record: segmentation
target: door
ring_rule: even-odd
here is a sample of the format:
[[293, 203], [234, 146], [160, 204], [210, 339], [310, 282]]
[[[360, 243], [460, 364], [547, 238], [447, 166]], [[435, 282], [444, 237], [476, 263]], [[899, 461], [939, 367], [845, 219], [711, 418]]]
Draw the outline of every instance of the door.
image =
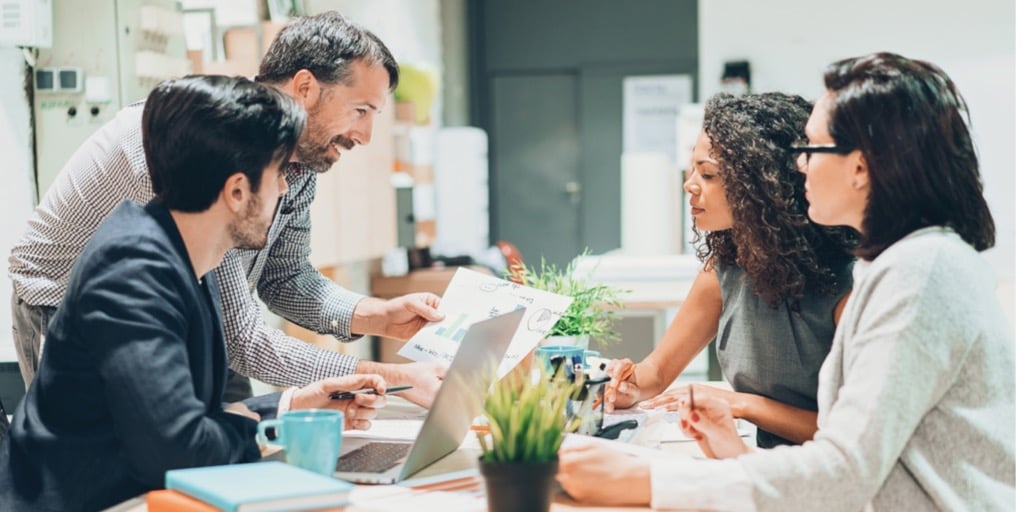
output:
[[519, 247], [527, 264], [536, 267], [542, 260], [561, 265], [571, 260], [579, 251], [581, 243], [579, 166], [580, 162], [580, 136], [577, 113], [577, 76], [566, 73], [496, 76], [492, 78], [491, 97], [493, 101], [492, 123], [492, 211], [496, 220], [496, 236]]
[[527, 263], [536, 267], [542, 257], [550, 263], [564, 265], [585, 248], [598, 255], [621, 246], [620, 156], [622, 149], [622, 78], [639, 74], [688, 74], [697, 80], [697, 0], [645, 0], [637, 3], [618, 0], [517, 0], [513, 2], [467, 2], [471, 87], [470, 109], [473, 123], [490, 134], [491, 241], [506, 240], [519, 247]]

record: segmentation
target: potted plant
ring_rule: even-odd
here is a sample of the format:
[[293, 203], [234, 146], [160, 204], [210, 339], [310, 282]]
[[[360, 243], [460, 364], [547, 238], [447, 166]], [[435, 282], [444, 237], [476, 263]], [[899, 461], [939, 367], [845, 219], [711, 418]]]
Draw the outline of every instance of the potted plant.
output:
[[497, 382], [487, 395], [484, 405], [484, 415], [487, 422], [486, 433], [478, 431], [481, 449], [480, 468], [485, 484], [489, 511], [496, 512], [532, 510], [537, 511], [549, 510], [554, 487], [554, 479], [558, 465], [558, 451], [566, 432], [574, 429], [579, 420], [566, 417], [566, 404], [578, 392], [580, 384], [561, 379], [542, 379], [535, 381], [522, 371], [515, 371]]
[[542, 260], [539, 270], [528, 267], [521, 263], [513, 265], [509, 270], [508, 279], [526, 286], [572, 297], [573, 301], [549, 332], [547, 344], [574, 345], [588, 350], [591, 339], [596, 339], [600, 344], [616, 339], [619, 335], [611, 328], [618, 315], [618, 310], [623, 307], [621, 295], [628, 292], [602, 284], [592, 284], [577, 272], [577, 265], [580, 258], [588, 255], [588, 250], [579, 256], [562, 269], [556, 266], [547, 264]]

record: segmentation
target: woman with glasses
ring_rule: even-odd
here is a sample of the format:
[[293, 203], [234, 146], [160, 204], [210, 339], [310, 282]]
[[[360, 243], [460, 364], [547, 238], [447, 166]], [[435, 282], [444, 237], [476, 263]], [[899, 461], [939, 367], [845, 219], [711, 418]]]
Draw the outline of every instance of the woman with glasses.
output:
[[929, 510], [1013, 510], [1015, 497], [1014, 366], [1013, 336], [996, 296], [994, 273], [979, 253], [994, 244], [994, 223], [984, 198], [964, 100], [949, 77], [934, 64], [885, 53], [834, 62], [825, 73], [826, 93], [818, 100], [806, 128], [809, 146], [799, 146], [812, 219], [822, 224], [852, 226], [861, 233], [852, 291], [830, 353], [820, 373], [818, 431], [813, 440], [795, 448], [753, 451], [742, 445], [733, 428], [727, 405], [716, 399], [681, 401], [686, 430], [711, 444], [750, 452], [728, 460], [641, 460], [587, 444], [562, 450], [559, 481], [567, 492], [578, 499], [620, 503], [649, 503], [659, 508], [754, 510]]
[[[744, 96], [716, 95], [708, 101], [685, 187], [689, 193], [698, 255], [704, 265], [680, 310], [655, 350], [636, 366], [629, 360], [612, 361], [606, 403], [609, 409], [631, 407], [642, 399], [641, 407], [675, 407], [679, 396], [694, 394], [697, 400], [713, 397], [726, 401], [734, 417], [746, 419], [758, 426], [757, 445], [763, 447], [801, 443], [812, 438], [816, 428], [818, 371], [830, 348], [844, 300], [851, 287], [852, 250], [857, 234], [848, 228], [827, 228], [808, 221], [803, 175], [798, 170], [790, 146], [803, 138], [803, 129], [813, 105], [800, 97], [770, 93]], [[717, 357], [733, 392], [705, 386], [679, 387], [662, 394], [688, 364], [717, 336]], [[730, 454], [705, 450], [709, 457], [726, 457]]]

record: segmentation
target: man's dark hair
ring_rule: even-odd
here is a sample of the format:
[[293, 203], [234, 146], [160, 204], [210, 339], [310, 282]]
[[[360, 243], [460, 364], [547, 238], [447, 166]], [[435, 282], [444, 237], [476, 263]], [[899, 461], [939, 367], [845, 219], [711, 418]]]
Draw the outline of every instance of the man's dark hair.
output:
[[351, 85], [351, 63], [361, 61], [366, 64], [383, 66], [389, 77], [389, 90], [394, 91], [398, 83], [399, 70], [396, 61], [386, 46], [376, 35], [334, 11], [329, 11], [318, 15], [298, 18], [282, 29], [269, 48], [261, 63], [257, 82], [278, 83], [288, 80], [301, 70], [305, 69], [311, 72], [317, 80], [330, 84], [340, 84]]
[[777, 307], [784, 301], [801, 299], [807, 291], [825, 294], [838, 293], [838, 276], [854, 258], [848, 251], [856, 244], [857, 236], [853, 229], [825, 227], [811, 222], [808, 217], [808, 202], [804, 193], [805, 176], [799, 171], [789, 146], [804, 139], [803, 130], [813, 106], [801, 97], [775, 93], [738, 96], [719, 94], [707, 100], [702, 127], [711, 141], [711, 155], [718, 160], [722, 182], [734, 221], [732, 228], [704, 234], [694, 225], [698, 257], [710, 266], [737, 265], [743, 268], [753, 292], [772, 307]]
[[274, 89], [240, 77], [212, 76], [191, 76], [162, 82], [148, 96], [142, 116], [143, 145], [154, 192], [158, 200], [170, 209], [188, 212], [200, 212], [210, 208], [230, 175], [241, 172], [247, 176], [252, 191], [258, 191], [263, 172], [269, 164], [289, 158], [305, 125], [306, 113], [295, 101]]
[[824, 76], [825, 87], [834, 94], [829, 130], [836, 144], [861, 150], [869, 168], [870, 189], [862, 225], [862, 239], [856, 254], [871, 261], [892, 244], [918, 229], [930, 226], [948, 226], [979, 251], [989, 248], [995, 244], [994, 222], [983, 194], [977, 157], [968, 126], [969, 115], [966, 103], [952, 80], [937, 65], [889, 53], [875, 54], [842, 60], [829, 65]]

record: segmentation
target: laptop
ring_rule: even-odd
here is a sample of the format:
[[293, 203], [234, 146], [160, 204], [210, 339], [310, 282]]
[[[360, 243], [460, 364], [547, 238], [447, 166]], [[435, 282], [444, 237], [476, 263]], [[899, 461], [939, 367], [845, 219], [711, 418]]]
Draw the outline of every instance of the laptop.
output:
[[482, 413], [484, 393], [495, 381], [497, 369], [524, 315], [524, 308], [472, 324], [462, 340], [432, 405], [414, 442], [402, 441], [371, 441], [362, 439], [343, 442], [342, 454], [338, 461], [335, 477], [356, 483], [371, 484], [391, 484], [402, 481], [456, 450], [462, 443], [470, 429], [471, 420]]

